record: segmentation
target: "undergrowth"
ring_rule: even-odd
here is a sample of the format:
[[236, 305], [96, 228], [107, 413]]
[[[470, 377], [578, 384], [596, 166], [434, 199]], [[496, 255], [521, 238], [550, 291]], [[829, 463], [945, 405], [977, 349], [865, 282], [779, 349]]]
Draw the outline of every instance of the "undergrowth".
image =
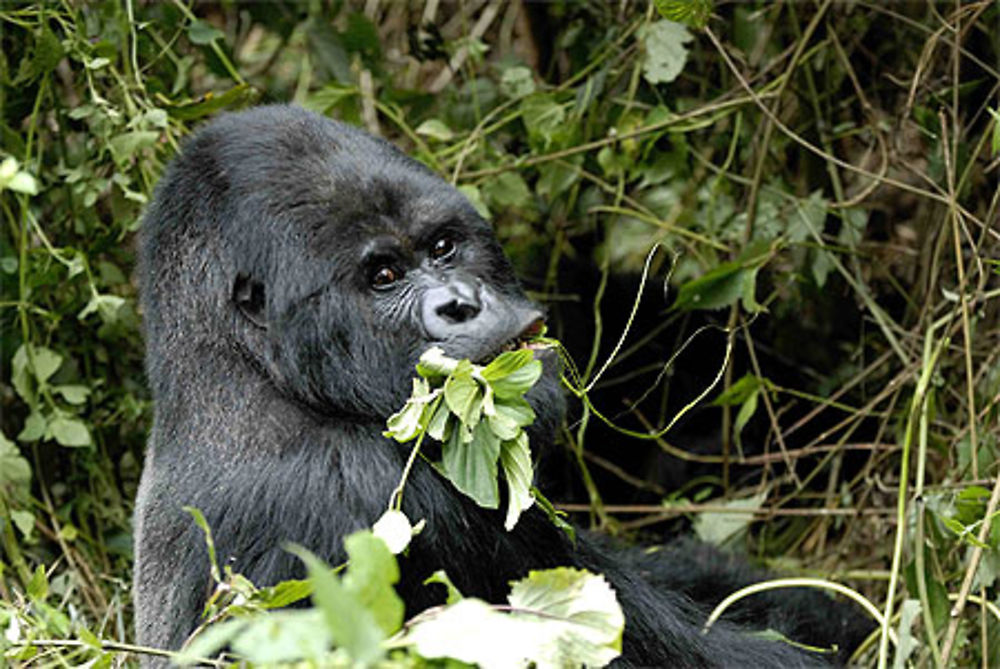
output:
[[[778, 2], [512, 3], [489, 1], [406, 3], [139, 3], [123, 1], [0, 4], [0, 282], [0, 428], [0, 650], [8, 662], [32, 667], [131, 660], [130, 515], [151, 408], [144, 385], [132, 248], [142, 209], [163, 166], [192, 127], [215, 113], [259, 102], [290, 101], [389, 137], [460, 188], [494, 225], [532, 294], [551, 308], [550, 330], [573, 355], [576, 387], [589, 389], [563, 433], [566, 458], [547, 469], [556, 505], [605, 530], [648, 541], [682, 530], [801, 574], [843, 583], [871, 600], [886, 623], [857, 658], [862, 666], [1000, 664], [998, 416], [1000, 412], [1000, 102], [995, 3]], [[665, 433], [669, 420], [715, 378], [719, 385], [687, 418]]]

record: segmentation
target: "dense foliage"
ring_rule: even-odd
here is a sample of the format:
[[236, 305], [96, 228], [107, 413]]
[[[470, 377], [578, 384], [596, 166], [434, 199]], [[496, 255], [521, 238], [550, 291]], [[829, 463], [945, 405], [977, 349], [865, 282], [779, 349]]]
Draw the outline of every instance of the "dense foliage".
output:
[[[0, 3], [0, 325], [0, 650], [11, 662], [110, 661], [130, 642], [130, 515], [151, 409], [142, 373], [142, 341], [133, 272], [133, 246], [143, 207], [161, 170], [189, 130], [214, 113], [258, 102], [291, 101], [390, 138], [458, 186], [495, 225], [530, 289], [553, 309], [550, 329], [575, 355], [572, 385], [583, 401], [565, 432], [563, 502], [609, 532], [662, 534], [683, 517], [702, 537], [838, 579], [867, 594], [888, 621], [862, 662], [1000, 663], [1000, 526], [996, 522], [1000, 452], [1000, 78], [996, 3], [658, 2], [399, 2], [139, 3], [129, 1]], [[673, 415], [709, 386], [713, 390], [691, 419], [664, 433]], [[693, 350], [672, 360], [694, 332]], [[640, 276], [647, 285], [633, 311]]]

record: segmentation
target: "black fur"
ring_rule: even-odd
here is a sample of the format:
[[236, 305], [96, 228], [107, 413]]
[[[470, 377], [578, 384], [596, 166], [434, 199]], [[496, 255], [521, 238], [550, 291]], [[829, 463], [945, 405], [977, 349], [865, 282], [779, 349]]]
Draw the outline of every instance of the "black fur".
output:
[[[342, 537], [372, 524], [381, 515], [400, 476], [408, 449], [382, 436], [386, 417], [404, 403], [417, 356], [434, 341], [457, 357], [486, 357], [540, 315], [522, 292], [489, 227], [457, 191], [388, 144], [355, 129], [295, 108], [274, 106], [221, 117], [195, 134], [165, 174], [144, 220], [140, 267], [147, 342], [147, 367], [157, 408], [136, 508], [136, 607], [139, 644], [178, 648], [195, 627], [212, 586], [203, 536], [181, 506], [199, 507], [212, 528], [219, 557], [261, 586], [304, 575], [299, 560], [280, 548], [287, 542], [302, 544], [332, 564], [343, 562]], [[620, 666], [803, 666], [824, 662], [784, 643], [760, 640], [725, 622], [703, 637], [699, 630], [707, 611], [681, 591], [689, 574], [728, 587], [734, 584], [682, 552], [663, 559], [621, 551], [583, 534], [575, 546], [535, 508], [526, 513], [512, 532], [504, 531], [502, 514], [478, 508], [419, 459], [406, 488], [404, 510], [411, 519], [427, 519], [426, 527], [400, 562], [403, 575], [398, 589], [410, 615], [443, 600], [439, 587], [421, 585], [426, 576], [443, 567], [463, 593], [502, 602], [511, 581], [536, 568], [576, 564], [608, 576], [628, 617]], [[564, 409], [553, 360], [546, 359], [546, 374], [529, 396], [540, 418], [530, 431], [534, 448], [550, 443]], [[381, 266], [393, 268], [397, 282], [376, 290], [370, 283]], [[437, 240], [448, 239], [455, 252], [436, 260], [430, 251]]]

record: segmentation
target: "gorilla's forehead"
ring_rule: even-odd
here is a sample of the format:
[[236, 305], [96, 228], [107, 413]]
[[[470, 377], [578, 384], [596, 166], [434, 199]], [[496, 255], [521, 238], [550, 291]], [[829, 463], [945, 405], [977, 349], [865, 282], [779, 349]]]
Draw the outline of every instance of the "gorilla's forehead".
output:
[[294, 108], [284, 107], [267, 107], [237, 115], [243, 128], [232, 156], [225, 161], [236, 168], [228, 176], [248, 199], [247, 205], [259, 211], [262, 203], [266, 210], [284, 217], [289, 215], [316, 234], [347, 239], [354, 235], [389, 233], [410, 237], [431, 225], [457, 219], [472, 222], [478, 219], [471, 205], [464, 196], [421, 164], [405, 155], [392, 145], [350, 126]]

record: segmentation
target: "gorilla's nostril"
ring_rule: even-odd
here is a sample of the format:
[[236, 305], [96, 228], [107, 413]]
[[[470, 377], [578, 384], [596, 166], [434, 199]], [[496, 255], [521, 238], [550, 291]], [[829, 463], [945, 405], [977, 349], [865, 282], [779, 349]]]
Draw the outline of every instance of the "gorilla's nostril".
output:
[[480, 313], [480, 306], [460, 300], [452, 300], [436, 308], [437, 315], [446, 320], [456, 323], [462, 323], [473, 319]]

